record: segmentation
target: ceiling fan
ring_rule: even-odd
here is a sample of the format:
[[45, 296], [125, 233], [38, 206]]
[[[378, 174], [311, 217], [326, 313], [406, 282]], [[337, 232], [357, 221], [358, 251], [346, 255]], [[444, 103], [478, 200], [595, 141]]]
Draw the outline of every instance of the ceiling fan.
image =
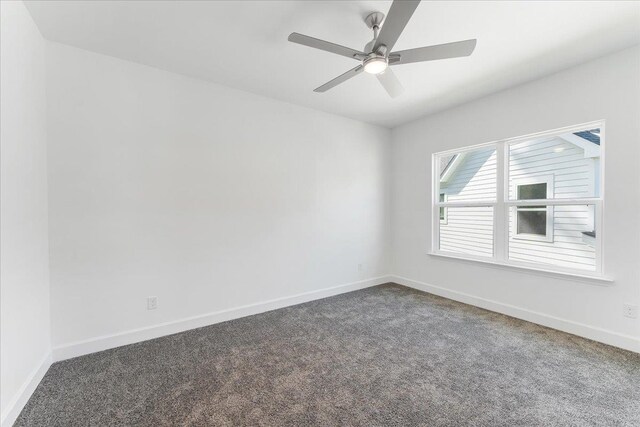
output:
[[[394, 0], [385, 19], [385, 15], [380, 12], [374, 12], [365, 17], [365, 23], [374, 33], [374, 38], [360, 51], [294, 32], [288, 36], [289, 41], [333, 53], [351, 58], [361, 62], [359, 65], [317, 88], [314, 92], [324, 92], [342, 83], [364, 71], [375, 75], [384, 88], [392, 98], [402, 93], [403, 87], [389, 66], [467, 56], [471, 55], [476, 45], [476, 39], [462, 41], [392, 52], [392, 49], [421, 0]], [[384, 26], [380, 27], [384, 20]]]

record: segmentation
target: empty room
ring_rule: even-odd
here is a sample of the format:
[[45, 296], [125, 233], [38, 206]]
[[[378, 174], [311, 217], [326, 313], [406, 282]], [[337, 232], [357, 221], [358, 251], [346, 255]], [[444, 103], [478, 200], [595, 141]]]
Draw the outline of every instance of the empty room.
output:
[[640, 1], [291, 1], [56, 1], [0, 0], [1, 282], [1, 427], [74, 426], [640, 426]]

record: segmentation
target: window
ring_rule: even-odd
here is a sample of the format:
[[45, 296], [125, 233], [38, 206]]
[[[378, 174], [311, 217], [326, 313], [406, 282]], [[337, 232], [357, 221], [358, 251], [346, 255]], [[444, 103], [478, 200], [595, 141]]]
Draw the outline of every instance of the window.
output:
[[604, 153], [604, 123], [597, 122], [586, 125], [572, 127], [435, 154], [433, 161], [434, 181], [432, 251], [437, 254], [487, 261], [495, 263], [598, 276], [603, 274], [602, 261], [602, 160]]
[[[553, 207], [540, 205], [533, 206], [516, 206], [512, 208], [516, 210], [514, 217], [516, 222], [515, 225], [515, 234], [514, 238], [523, 239], [553, 242]], [[553, 176], [514, 180], [514, 191], [517, 200], [543, 200], [547, 199], [551, 196], [553, 187]]]

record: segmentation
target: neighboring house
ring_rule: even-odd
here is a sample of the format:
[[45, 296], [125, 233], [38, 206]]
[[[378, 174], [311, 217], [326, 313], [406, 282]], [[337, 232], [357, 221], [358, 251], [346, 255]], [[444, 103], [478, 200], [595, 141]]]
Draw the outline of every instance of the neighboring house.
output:
[[[572, 198], [597, 196], [599, 185], [600, 140], [599, 129], [515, 143], [510, 146], [509, 165], [509, 194], [511, 200]], [[510, 215], [509, 256], [511, 260], [543, 262], [564, 267], [594, 270], [595, 266], [595, 235], [593, 206], [576, 205], [572, 206], [540, 206], [511, 208]], [[494, 148], [485, 148], [470, 152], [442, 158], [440, 166], [440, 201], [495, 200], [496, 188], [496, 152]], [[449, 207], [440, 209], [440, 250], [484, 256], [493, 256], [493, 211], [491, 207]]]

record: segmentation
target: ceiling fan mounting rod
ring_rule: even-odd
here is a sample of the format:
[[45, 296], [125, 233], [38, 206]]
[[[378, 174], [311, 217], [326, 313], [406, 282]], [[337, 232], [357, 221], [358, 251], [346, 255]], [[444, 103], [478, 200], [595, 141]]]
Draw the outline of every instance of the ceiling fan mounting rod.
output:
[[380, 28], [385, 17], [384, 13], [380, 12], [372, 12], [365, 18], [365, 22], [367, 27], [374, 30], [374, 38], [377, 38]]
[[381, 12], [373, 12], [366, 16], [364, 21], [368, 28], [372, 29], [374, 34], [373, 38], [365, 47], [364, 51], [368, 54], [374, 53], [380, 55], [386, 55], [378, 49], [374, 50], [375, 43], [379, 35], [380, 30], [382, 23], [385, 19], [385, 15]]

